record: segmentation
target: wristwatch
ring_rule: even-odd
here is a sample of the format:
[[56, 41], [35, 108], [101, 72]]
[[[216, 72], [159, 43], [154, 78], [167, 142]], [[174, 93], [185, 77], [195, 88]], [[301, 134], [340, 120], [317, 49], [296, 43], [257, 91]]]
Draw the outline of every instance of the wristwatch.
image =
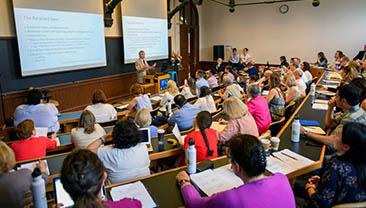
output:
[[99, 138], [99, 139], [101, 143], [102, 146], [105, 142], [105, 139], [102, 137]]
[[190, 180], [184, 179], [180, 180], [178, 180], [178, 184], [180, 188], [181, 187], [186, 183], [190, 183]]

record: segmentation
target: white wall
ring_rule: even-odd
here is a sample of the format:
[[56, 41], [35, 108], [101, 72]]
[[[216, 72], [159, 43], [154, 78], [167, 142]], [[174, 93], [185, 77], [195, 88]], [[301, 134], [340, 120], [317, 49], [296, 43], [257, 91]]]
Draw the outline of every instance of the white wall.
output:
[[329, 60], [333, 61], [334, 52], [338, 49], [343, 50], [346, 54], [352, 58], [363, 46], [366, 42], [366, 0], [321, 0], [320, 6], [316, 8], [312, 6], [310, 0], [288, 3], [290, 9], [287, 14], [282, 14], [278, 11], [281, 4], [257, 5], [253, 6], [244, 6], [236, 7], [235, 13], [230, 13], [228, 8], [206, 0], [202, 6], [200, 18], [201, 18], [201, 30], [200, 57], [201, 61], [213, 61], [213, 45], [231, 45], [240, 49], [246, 47], [250, 49], [250, 54], [255, 57], [256, 63], [266, 63], [268, 59], [272, 63], [279, 63], [279, 56], [284, 55], [288, 57], [299, 57], [305, 60], [315, 62], [317, 52], [324, 51]]

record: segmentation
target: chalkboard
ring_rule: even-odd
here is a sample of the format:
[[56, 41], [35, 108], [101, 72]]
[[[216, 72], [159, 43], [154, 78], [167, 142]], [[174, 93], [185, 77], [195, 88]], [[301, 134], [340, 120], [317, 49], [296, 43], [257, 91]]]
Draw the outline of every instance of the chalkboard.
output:
[[[131, 72], [135, 71], [134, 64], [123, 64], [123, 40], [121, 36], [117, 38], [106, 38], [106, 48], [107, 66], [105, 67], [65, 72], [42, 75], [37, 76], [25, 77], [21, 76], [19, 55], [17, 41], [16, 39], [0, 39], [0, 71], [1, 75], [0, 79], [4, 93], [26, 89], [31, 86], [36, 87], [40, 87], [71, 82], [85, 80], [95, 78], [104, 77], [112, 75]], [[169, 53], [171, 46], [171, 38], [169, 38]]]

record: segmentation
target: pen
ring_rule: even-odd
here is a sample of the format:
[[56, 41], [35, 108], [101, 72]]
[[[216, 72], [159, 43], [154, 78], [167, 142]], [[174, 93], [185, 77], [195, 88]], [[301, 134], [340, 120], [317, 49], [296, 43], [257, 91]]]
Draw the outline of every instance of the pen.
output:
[[285, 162], [283, 160], [276, 156], [272, 153], [270, 153], [271, 156], [283, 162]]
[[286, 156], [295, 160], [299, 160], [297, 159], [296, 158], [285, 153], [282, 152], [280, 153]]

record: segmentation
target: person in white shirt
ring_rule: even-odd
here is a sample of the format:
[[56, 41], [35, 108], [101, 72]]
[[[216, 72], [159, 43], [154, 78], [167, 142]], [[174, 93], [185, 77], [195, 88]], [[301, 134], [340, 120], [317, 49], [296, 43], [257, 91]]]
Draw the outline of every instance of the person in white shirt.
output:
[[172, 80], [169, 80], [167, 84], [167, 88], [161, 101], [160, 100], [160, 105], [162, 110], [166, 110], [166, 107], [168, 103], [174, 104], [174, 97], [180, 93], [178, 88], [176, 82]]
[[236, 48], [233, 48], [231, 57], [230, 58], [229, 62], [233, 64], [238, 64], [240, 60], [240, 55], [238, 53]]
[[138, 128], [135, 123], [132, 119], [125, 119], [125, 120], [118, 122], [114, 128], [112, 134], [114, 146], [104, 147], [98, 150], [97, 154], [103, 163], [107, 171], [108, 175], [107, 181], [112, 184], [121, 182], [141, 177], [150, 175], [150, 169], [149, 171], [150, 161], [147, 146], [144, 144], [140, 143], [140, 134]]
[[192, 93], [196, 91], [196, 87], [195, 80], [193, 78], [189, 77], [188, 78], [188, 82], [186, 79], [185, 81], [181, 91], [181, 94], [187, 99], [189, 99], [194, 97], [196, 96]]
[[312, 82], [313, 78], [312, 74], [310, 72], [310, 64], [307, 62], [303, 62], [301, 66], [301, 68], [303, 71], [304, 72], [302, 78], [306, 84], [310, 84]]
[[210, 90], [207, 86], [204, 86], [200, 88], [200, 95], [196, 102], [195, 102], [194, 106], [195, 106], [201, 109], [201, 111], [207, 111], [211, 113], [213, 113], [217, 111], [215, 102], [213, 98], [210, 94], [211, 91]]
[[106, 135], [105, 131], [100, 125], [96, 123], [96, 120], [92, 112], [85, 110], [81, 115], [78, 127], [71, 130], [71, 141], [73, 145], [74, 145], [76, 149], [83, 149], [87, 148], [90, 144], [102, 137]]
[[212, 70], [208, 70], [207, 72], [206, 70], [207, 81], [210, 89], [217, 87], [218, 87], [218, 81], [217, 79], [213, 74]]
[[106, 103], [107, 99], [103, 91], [101, 90], [96, 90], [93, 95], [92, 100], [93, 105], [90, 105], [85, 108], [85, 110], [91, 111], [95, 117], [97, 123], [103, 123], [115, 120], [117, 119], [117, 112], [115, 108], [110, 104]]
[[306, 95], [306, 91], [307, 87], [303, 79], [302, 80], [303, 72], [301, 69], [296, 69], [293, 73], [296, 79], [296, 84], [298, 87], [302, 95], [304, 96]]
[[242, 53], [240, 57], [242, 61], [243, 62], [244, 62], [246, 66], [248, 64], [251, 59], [251, 57], [249, 53], [248, 54], [249, 50], [248, 48], [244, 48], [243, 51], [243, 55]]
[[233, 82], [229, 77], [225, 75], [223, 78], [223, 85], [226, 86], [226, 90], [225, 88], [223, 93], [221, 90], [219, 93], [222, 99], [226, 100], [228, 98], [233, 96], [238, 98], [241, 99], [243, 95], [244, 91], [238, 84], [234, 83]]

